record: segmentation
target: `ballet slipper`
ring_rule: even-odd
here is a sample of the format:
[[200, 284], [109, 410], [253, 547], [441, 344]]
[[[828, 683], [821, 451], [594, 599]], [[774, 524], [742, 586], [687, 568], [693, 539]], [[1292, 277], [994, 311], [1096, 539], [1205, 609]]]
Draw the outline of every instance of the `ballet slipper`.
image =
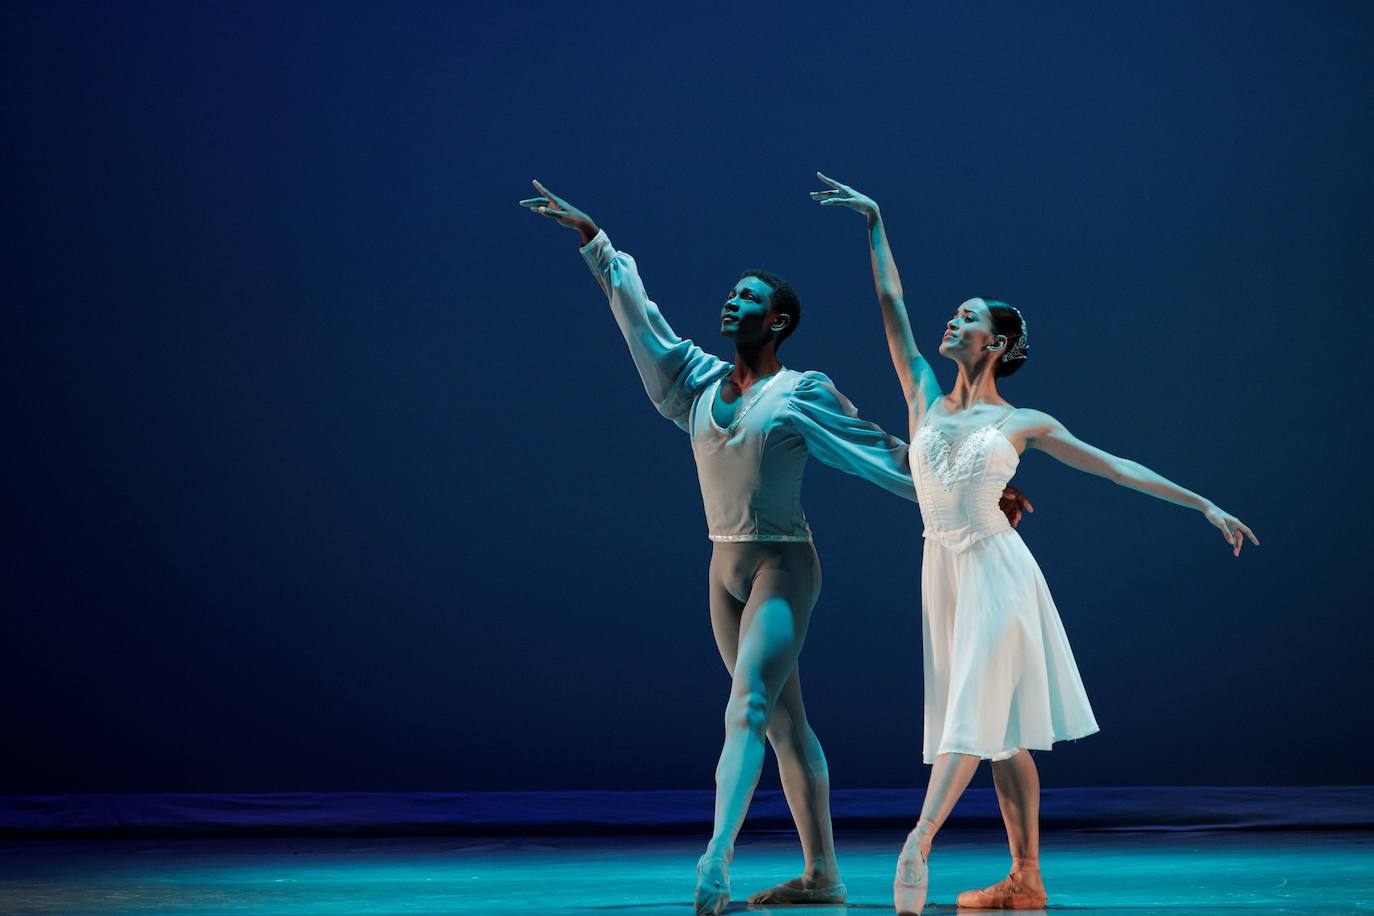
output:
[[724, 858], [717, 857], [708, 861], [718, 862], [720, 879], [707, 875], [708, 856], [704, 854], [698, 861], [696, 869], [697, 879], [694, 895], [694, 904], [696, 916], [716, 916], [724, 911], [731, 899], [728, 872], [728, 865]]
[[957, 906], [961, 908], [1022, 910], [1044, 909], [1047, 901], [1047, 894], [1042, 890], [1029, 887], [1022, 882], [1016, 874], [1012, 874], [1002, 881], [981, 890], [969, 890], [958, 894]]
[[755, 893], [748, 898], [748, 903], [755, 905], [837, 904], [845, 902], [847, 894], [847, 887], [841, 882], [822, 884], [806, 876], [802, 876], [771, 888]]
[[927, 897], [929, 875], [925, 855], [921, 854], [918, 835], [923, 832], [919, 826], [909, 833], [900, 855], [893, 887], [894, 909], [902, 916], [920, 916]]

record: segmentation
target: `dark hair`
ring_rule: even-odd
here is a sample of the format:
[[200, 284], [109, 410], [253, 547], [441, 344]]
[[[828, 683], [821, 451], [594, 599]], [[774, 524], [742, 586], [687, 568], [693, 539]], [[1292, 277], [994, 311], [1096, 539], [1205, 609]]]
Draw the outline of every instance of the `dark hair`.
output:
[[798, 328], [801, 318], [801, 309], [799, 299], [793, 287], [781, 277], [769, 271], [758, 269], [750, 269], [743, 272], [739, 278], [752, 277], [760, 279], [771, 288], [770, 302], [775, 311], [789, 316], [789, 322], [776, 338], [778, 346]]
[[979, 297], [984, 301], [989, 310], [994, 335], [1001, 335], [1007, 338], [1006, 349], [1002, 350], [1003, 355], [1010, 353], [1020, 340], [1021, 346], [1017, 355], [1004, 362], [1000, 355], [994, 371], [994, 378], [1000, 378], [1010, 376], [1021, 368], [1028, 358], [1029, 343], [1024, 320], [1019, 311], [1002, 300], [986, 297]]

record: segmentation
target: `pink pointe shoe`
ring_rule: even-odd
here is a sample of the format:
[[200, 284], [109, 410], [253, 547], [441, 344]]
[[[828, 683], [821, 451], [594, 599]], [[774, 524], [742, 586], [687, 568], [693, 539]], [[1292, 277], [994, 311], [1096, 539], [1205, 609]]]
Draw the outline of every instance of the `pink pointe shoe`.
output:
[[918, 835], [919, 827], [909, 833], [900, 856], [893, 884], [894, 905], [896, 912], [902, 916], [920, 916], [926, 900], [928, 889], [928, 869], [925, 858], [920, 852]]
[[1041, 910], [1046, 906], [1047, 896], [1044, 890], [1025, 886], [1014, 873], [996, 884], [980, 890], [969, 890], [958, 894], [957, 907], [971, 909], [1034, 910]]

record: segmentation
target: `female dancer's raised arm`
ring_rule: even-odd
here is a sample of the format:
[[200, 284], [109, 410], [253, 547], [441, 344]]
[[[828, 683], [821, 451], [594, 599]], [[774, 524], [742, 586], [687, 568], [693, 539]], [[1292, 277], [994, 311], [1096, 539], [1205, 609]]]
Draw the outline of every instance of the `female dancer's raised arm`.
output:
[[[901, 281], [889, 243], [879, 207], [875, 200], [818, 172], [817, 177], [829, 185], [828, 189], [811, 192], [811, 197], [823, 206], [843, 206], [863, 214], [867, 221], [870, 252], [875, 287], [881, 308], [889, 351], [908, 405], [909, 437], [914, 445], [917, 431], [928, 409], [944, 396], [930, 364], [916, 345], [905, 306]], [[1017, 488], [1006, 485], [998, 506], [1015, 528], [1025, 512], [1034, 512], [1032, 504]]]
[[931, 367], [915, 343], [904, 302], [901, 281], [891, 250], [878, 204], [871, 198], [818, 172], [817, 177], [831, 187], [825, 190], [812, 192], [811, 197], [823, 206], [843, 206], [860, 212], [867, 219], [871, 261], [875, 286], [881, 308], [889, 351], [910, 410], [913, 428], [920, 420], [925, 411], [942, 393]]

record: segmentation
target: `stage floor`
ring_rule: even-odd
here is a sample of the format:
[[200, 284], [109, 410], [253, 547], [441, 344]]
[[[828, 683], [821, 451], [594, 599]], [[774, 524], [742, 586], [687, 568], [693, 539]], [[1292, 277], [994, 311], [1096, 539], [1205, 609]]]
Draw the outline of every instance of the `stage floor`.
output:
[[[282, 839], [15, 841], [0, 842], [0, 913], [333, 914], [337, 913], [566, 914], [620, 912], [642, 916], [690, 913], [694, 862], [705, 838], [636, 836], [474, 839]], [[1051, 910], [1135, 916], [1374, 913], [1374, 832], [1155, 832], [1061, 831], [1046, 836], [1042, 854]], [[995, 832], [948, 830], [932, 855], [932, 901], [926, 913], [953, 913], [956, 893], [1000, 879], [1007, 867], [1004, 835]], [[901, 832], [840, 832], [840, 860], [851, 898], [846, 906], [806, 907], [808, 915], [891, 912], [890, 884]], [[801, 860], [794, 835], [753, 833], [738, 845], [732, 875], [738, 900], [730, 912], [753, 909], [742, 901], [751, 892], [795, 875]]]

